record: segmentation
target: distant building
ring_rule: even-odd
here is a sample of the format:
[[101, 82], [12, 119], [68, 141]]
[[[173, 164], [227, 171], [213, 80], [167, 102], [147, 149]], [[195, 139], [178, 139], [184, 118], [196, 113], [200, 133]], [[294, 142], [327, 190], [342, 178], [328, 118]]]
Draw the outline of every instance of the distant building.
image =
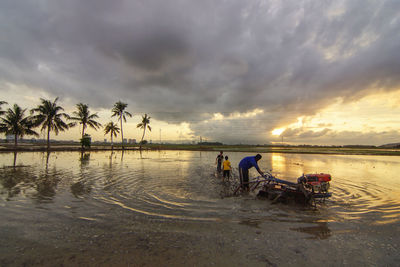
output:
[[129, 144], [136, 144], [136, 139], [129, 139]]
[[107, 143], [107, 139], [104, 139], [104, 143]]
[[125, 137], [123, 140], [124, 145], [125, 144], [127, 143], [127, 139]]

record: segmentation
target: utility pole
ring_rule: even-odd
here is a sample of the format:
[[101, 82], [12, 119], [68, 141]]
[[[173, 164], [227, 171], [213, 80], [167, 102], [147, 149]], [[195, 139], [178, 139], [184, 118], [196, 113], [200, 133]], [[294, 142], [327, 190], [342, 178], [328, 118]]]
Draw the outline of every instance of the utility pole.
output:
[[159, 131], [160, 137], [160, 145], [161, 143], [161, 127]]

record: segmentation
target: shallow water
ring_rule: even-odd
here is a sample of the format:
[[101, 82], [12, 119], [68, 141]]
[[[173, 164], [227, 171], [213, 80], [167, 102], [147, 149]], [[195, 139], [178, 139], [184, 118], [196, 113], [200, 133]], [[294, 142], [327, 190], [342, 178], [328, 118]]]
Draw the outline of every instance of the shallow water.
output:
[[[223, 183], [215, 173], [215, 152], [167, 151], [148, 151], [141, 153], [137, 151], [84, 153], [74, 152], [25, 152], [0, 154], [0, 236], [5, 242], [0, 247], [0, 265], [117, 265], [182, 266], [186, 265], [215, 266], [286, 266], [294, 264], [363, 265], [396, 265], [399, 259], [399, 239], [396, 234], [400, 229], [400, 166], [400, 158], [383, 156], [315, 155], [265, 153], [259, 164], [262, 170], [269, 170], [278, 178], [294, 181], [304, 173], [326, 172], [332, 174], [331, 191], [334, 195], [316, 208], [296, 205], [272, 204], [267, 200], [259, 200], [252, 194], [236, 197], [231, 195], [237, 183], [237, 163], [250, 153], [227, 152], [234, 168], [232, 181]], [[258, 176], [254, 170], [250, 176]]]

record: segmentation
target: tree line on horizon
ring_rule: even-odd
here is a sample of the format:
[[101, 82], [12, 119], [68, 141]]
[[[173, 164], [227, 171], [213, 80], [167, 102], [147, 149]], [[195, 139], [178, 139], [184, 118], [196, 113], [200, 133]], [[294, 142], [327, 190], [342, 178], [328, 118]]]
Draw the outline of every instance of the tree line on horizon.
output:
[[[83, 140], [86, 135], [85, 131], [88, 127], [97, 130], [104, 126], [96, 120], [100, 117], [95, 113], [91, 113], [87, 104], [80, 103], [76, 104], [76, 110], [70, 115], [64, 112], [64, 108], [57, 104], [58, 98], [57, 96], [54, 101], [40, 98], [41, 103], [37, 107], [30, 110], [28, 115], [26, 109], [21, 108], [17, 103], [6, 110], [2, 110], [2, 106], [9, 103], [0, 100], [0, 133], [14, 136], [15, 148], [18, 144], [18, 138], [22, 138], [26, 135], [39, 136], [35, 129], [40, 127], [40, 131], [47, 133], [47, 149], [50, 149], [50, 135], [53, 131], [55, 135], [78, 125], [82, 126], [81, 144], [83, 149]], [[116, 102], [111, 110], [111, 117], [116, 117], [120, 123], [120, 127], [112, 121], [108, 122], [104, 127], [104, 134], [110, 134], [112, 149], [113, 147], [113, 137], [117, 137], [120, 132], [123, 147], [123, 122], [126, 122], [127, 118], [133, 115], [126, 110], [128, 105], [120, 101]], [[151, 117], [144, 113], [141, 123], [137, 124], [137, 128], [143, 129], [143, 134], [140, 143], [140, 150], [147, 129], [151, 132], [150, 121]]]

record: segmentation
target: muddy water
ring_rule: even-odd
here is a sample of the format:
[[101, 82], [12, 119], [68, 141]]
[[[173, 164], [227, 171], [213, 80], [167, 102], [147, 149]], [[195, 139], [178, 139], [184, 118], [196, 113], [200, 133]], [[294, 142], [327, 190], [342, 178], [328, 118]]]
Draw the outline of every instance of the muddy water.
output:
[[291, 154], [264, 154], [260, 164], [261, 169], [270, 170], [278, 178], [294, 181], [303, 173], [327, 172], [333, 176], [331, 184], [332, 198], [314, 208], [295, 205], [273, 204], [266, 200], [258, 200], [254, 194], [233, 197], [232, 193], [237, 183], [237, 163], [250, 153], [227, 153], [234, 168], [231, 181], [223, 183], [215, 173], [215, 152], [166, 151], [156, 152], [119, 151], [88, 153], [66, 152], [38, 153], [0, 153], [0, 266], [38, 265], [43, 266], [261, 266], [319, 265], [323, 264], [331, 266], [396, 266], [400, 259], [400, 222], [400, 158], [379, 156], [309, 155]]

